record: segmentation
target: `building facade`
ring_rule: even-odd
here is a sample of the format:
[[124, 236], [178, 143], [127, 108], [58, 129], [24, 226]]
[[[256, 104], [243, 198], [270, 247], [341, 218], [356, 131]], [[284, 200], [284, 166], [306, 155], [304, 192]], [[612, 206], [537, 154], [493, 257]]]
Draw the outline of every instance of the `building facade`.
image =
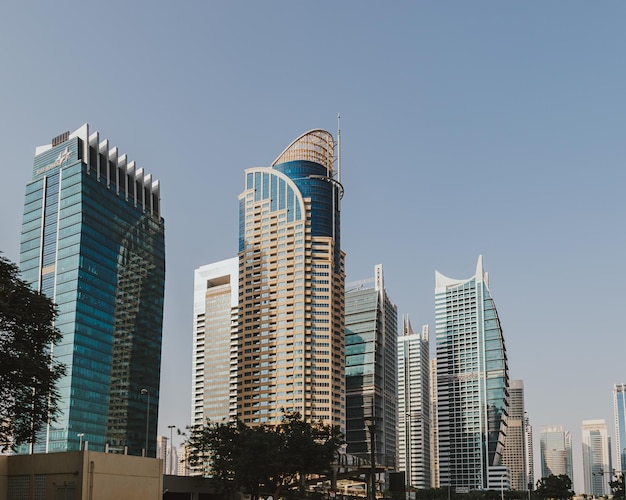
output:
[[195, 270], [194, 275], [193, 371], [192, 376], [193, 397], [192, 402], [192, 426], [204, 425], [207, 421], [218, 422], [228, 420], [236, 416], [237, 348], [238, 304], [239, 297], [238, 290], [239, 265], [237, 257], [203, 266]]
[[582, 424], [582, 450], [585, 493], [597, 497], [608, 495], [612, 493], [608, 483], [613, 479], [610, 473], [612, 470], [612, 463], [610, 455], [610, 439], [608, 435], [606, 421], [603, 419], [595, 420], [584, 420]]
[[435, 293], [438, 425], [440, 486], [472, 490], [488, 488], [490, 477], [501, 468], [507, 427], [508, 401], [508, 368], [504, 339], [497, 311], [490, 294], [487, 275], [483, 269], [483, 260], [481, 255], [477, 262], [476, 274], [469, 279], [461, 280], [449, 278], [437, 272]]
[[626, 384], [615, 384], [613, 390], [614, 415], [616, 443], [617, 465], [621, 471], [626, 471]]
[[573, 482], [572, 444], [570, 431], [564, 431], [562, 426], [543, 426], [541, 430], [540, 439], [540, 453], [542, 472], [542, 478], [548, 477], [552, 475], [558, 476], [564, 474], [568, 476], [572, 481], [572, 489], [574, 488]]
[[502, 463], [509, 468], [511, 481], [511, 489], [520, 491], [528, 489], [528, 485], [529, 479], [527, 469], [526, 431], [525, 427], [526, 423], [526, 418], [524, 406], [524, 386], [522, 380], [511, 380], [509, 390], [509, 404], [508, 421], [506, 439]]
[[405, 471], [406, 485], [421, 489], [431, 488], [431, 436], [429, 336], [428, 326], [424, 325], [420, 334], [414, 334], [409, 318], [404, 316], [403, 321], [402, 333], [397, 342], [398, 376], [398, 471]]
[[59, 417], [39, 437], [34, 452], [78, 451], [80, 442], [87, 443], [90, 450], [142, 455], [147, 442], [147, 455], [154, 457], [156, 452], [156, 430], [158, 413], [165, 267], [164, 224], [161, 214], [159, 182], [105, 140], [100, 140], [98, 132], [90, 133], [88, 124], [71, 133], [67, 132], [53, 139], [50, 144], [36, 148], [32, 181], [27, 184], [21, 237], [20, 264], [23, 278], [35, 288], [50, 297], [58, 306], [58, 316], [55, 323], [63, 337], [52, 353], [55, 359], [67, 366], [67, 373], [57, 386], [61, 396]]
[[245, 190], [239, 197], [239, 286], [238, 309], [236, 416], [247, 424], [278, 423], [282, 410], [298, 412], [306, 421], [320, 421], [345, 428], [345, 402], [344, 297], [345, 281], [344, 256], [340, 244], [340, 218], [343, 189], [334, 166], [334, 138], [324, 130], [313, 130], [302, 135], [290, 144], [269, 167], [258, 167], [245, 170]]
[[429, 361], [430, 367], [430, 386], [429, 390], [430, 396], [430, 422], [431, 430], [430, 434], [431, 476], [431, 488], [440, 488], [439, 469], [438, 446], [439, 439], [438, 432], [437, 409], [437, 361], [435, 357]]
[[398, 336], [397, 308], [388, 297], [384, 284], [382, 265], [376, 265], [374, 279], [360, 282], [354, 286], [349, 285], [345, 295], [346, 393], [347, 416], [346, 431], [347, 453], [369, 459], [371, 451], [370, 425], [375, 425], [374, 450], [377, 464], [395, 468], [396, 461], [397, 417], [397, 398], [396, 344]]
[[526, 468], [528, 475], [528, 486], [529, 490], [535, 490], [534, 460], [533, 433], [532, 428], [527, 415], [525, 418], [525, 436], [526, 458]]

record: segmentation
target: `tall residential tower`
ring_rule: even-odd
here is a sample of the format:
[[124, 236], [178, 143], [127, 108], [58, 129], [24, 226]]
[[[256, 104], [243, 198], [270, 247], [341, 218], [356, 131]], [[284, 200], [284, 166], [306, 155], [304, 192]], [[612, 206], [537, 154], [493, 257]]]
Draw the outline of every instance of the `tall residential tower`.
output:
[[375, 425], [375, 446], [376, 462], [394, 468], [396, 459], [397, 419], [396, 391], [397, 387], [396, 359], [397, 323], [397, 307], [391, 301], [384, 286], [382, 265], [376, 265], [374, 279], [348, 285], [345, 300], [346, 383], [346, 416], [347, 420], [346, 429], [347, 453], [369, 459], [371, 450], [369, 426]]
[[491, 486], [490, 479], [503, 477], [502, 456], [506, 437], [508, 409], [508, 366], [503, 334], [498, 315], [488, 287], [488, 276], [483, 270], [483, 260], [481, 255], [478, 260], [475, 276], [462, 280], [449, 278], [437, 272], [435, 293], [438, 421], [440, 486], [468, 489], [486, 489]]
[[334, 139], [327, 131], [313, 130], [300, 136], [287, 147], [269, 167], [249, 168], [245, 173], [245, 188], [239, 197], [239, 266], [238, 329], [236, 351], [236, 414], [245, 424], [277, 423], [282, 409], [299, 412], [305, 420], [345, 426], [344, 290], [345, 286], [344, 256], [340, 244], [340, 206], [343, 189], [334, 166]]
[[52, 355], [67, 366], [67, 375], [57, 384], [61, 398], [59, 420], [46, 428], [35, 447], [35, 452], [78, 451], [80, 441], [88, 442], [90, 450], [141, 455], [148, 437], [148, 455], [155, 457], [160, 373], [165, 266], [164, 243], [164, 224], [161, 214], [159, 182], [123, 154], [84, 125], [73, 133], [68, 132], [54, 138], [50, 144], [36, 148], [32, 181], [27, 185], [22, 229], [20, 263], [23, 278], [35, 288], [50, 297], [59, 307], [55, 325], [63, 336]]

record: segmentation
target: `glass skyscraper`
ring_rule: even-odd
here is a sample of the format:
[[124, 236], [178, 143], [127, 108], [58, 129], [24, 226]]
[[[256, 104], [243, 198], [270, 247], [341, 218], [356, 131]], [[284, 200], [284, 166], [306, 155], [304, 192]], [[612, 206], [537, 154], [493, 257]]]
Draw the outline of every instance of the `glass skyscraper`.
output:
[[155, 456], [160, 370], [165, 263], [164, 250], [164, 223], [161, 215], [159, 182], [95, 133], [86, 124], [74, 132], [61, 134], [49, 144], [36, 149], [32, 181], [27, 184], [22, 229], [20, 263], [23, 278], [35, 288], [53, 299], [58, 306], [56, 325], [63, 337], [51, 354], [67, 366], [67, 374], [58, 384], [61, 397], [59, 418], [40, 434], [34, 448], [35, 452], [48, 452], [77, 450], [81, 442], [92, 450], [142, 455], [148, 438], [148, 456]]
[[334, 167], [335, 142], [331, 134], [320, 129], [307, 132], [292, 142], [269, 167], [250, 168], [245, 171], [245, 190], [239, 195], [239, 269], [238, 332], [236, 350], [236, 416], [246, 424], [277, 423], [281, 417], [281, 409], [299, 412], [306, 421], [320, 421], [345, 428], [344, 255], [340, 246], [340, 221], [342, 189], [338, 172]]
[[507, 358], [502, 330], [497, 312], [489, 291], [487, 274], [483, 270], [483, 258], [479, 256], [475, 276], [465, 280], [452, 279], [436, 272], [435, 304], [437, 375], [437, 389], [440, 486], [471, 490], [488, 488], [490, 478], [503, 476], [502, 457], [506, 433], [508, 410], [508, 388], [509, 384]]
[[603, 418], [596, 420], [584, 420], [582, 424], [582, 450], [585, 493], [596, 497], [612, 494], [609, 485], [609, 481], [613, 479], [611, 475], [612, 467], [612, 463], [610, 455], [610, 439], [608, 436], [606, 422]]
[[396, 344], [398, 336], [397, 307], [390, 301], [384, 286], [382, 265], [376, 265], [374, 280], [365, 280], [354, 285], [348, 285], [345, 298], [346, 387], [347, 420], [346, 429], [347, 453], [370, 460], [371, 450], [370, 425], [375, 424], [375, 447], [376, 463], [394, 468], [396, 460], [397, 420], [397, 365]]
[[619, 470], [626, 471], [626, 384], [615, 384], [613, 390], [614, 413], [616, 442], [617, 459]]
[[572, 481], [572, 489], [574, 484], [572, 454], [572, 443], [570, 431], [565, 431], [561, 425], [557, 426], [543, 426], [541, 430], [540, 439], [541, 477], [544, 478], [553, 475], [557, 476], [563, 474], [568, 476]]
[[511, 489], [516, 490], [528, 490], [529, 476], [527, 469], [526, 432], [526, 424], [527, 420], [524, 407], [524, 386], [522, 380], [511, 380], [509, 390], [509, 405], [506, 440], [502, 463], [509, 468], [511, 479]]

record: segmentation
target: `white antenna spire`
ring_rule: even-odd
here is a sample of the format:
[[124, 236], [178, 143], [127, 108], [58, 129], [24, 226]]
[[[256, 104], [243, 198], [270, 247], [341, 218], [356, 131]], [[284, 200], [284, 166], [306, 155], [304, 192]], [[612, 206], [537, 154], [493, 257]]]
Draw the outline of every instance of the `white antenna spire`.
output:
[[340, 132], [340, 114], [339, 112], [337, 117], [338, 121], [337, 142], [337, 180], [340, 184], [341, 182], [341, 148], [340, 141], [341, 143]]

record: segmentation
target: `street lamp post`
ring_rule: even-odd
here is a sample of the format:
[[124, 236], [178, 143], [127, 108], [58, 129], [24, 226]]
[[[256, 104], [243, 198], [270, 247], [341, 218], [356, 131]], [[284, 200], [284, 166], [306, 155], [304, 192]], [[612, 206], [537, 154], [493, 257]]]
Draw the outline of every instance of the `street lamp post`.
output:
[[79, 451], [83, 450], [82, 449], [82, 442], [84, 434], [85, 433], [78, 433], [77, 435], [79, 438]]
[[150, 399], [150, 393], [148, 389], [142, 388], [140, 392], [142, 396], [143, 395], [147, 395], [146, 417], [146, 421], [145, 444], [145, 449], [144, 456], [148, 457], [148, 448], [149, 426], [149, 421]]
[[[167, 425], [170, 430], [170, 463], [169, 474], [172, 474], [173, 472], [173, 428], [175, 428], [175, 425]], [[166, 464], [167, 462], [167, 446], [166, 448]]]
[[376, 484], [376, 466], [375, 443], [376, 425], [373, 417], [371, 421], [367, 426], [370, 434], [371, 468], [371, 473], [370, 471], [371, 479], [370, 489], [371, 495], [371, 500], [375, 500], [376, 498], [375, 488]]

